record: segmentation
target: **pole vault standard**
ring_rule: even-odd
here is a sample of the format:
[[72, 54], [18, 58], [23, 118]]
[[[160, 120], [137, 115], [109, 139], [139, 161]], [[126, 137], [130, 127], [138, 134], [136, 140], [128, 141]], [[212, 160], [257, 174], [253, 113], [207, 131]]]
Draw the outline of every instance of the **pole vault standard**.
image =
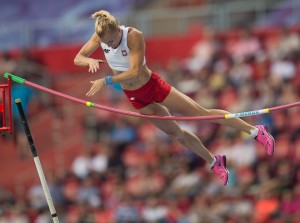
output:
[[48, 205], [54, 223], [59, 223], [59, 221], [49, 190], [44, 173], [34, 144], [33, 140], [23, 109], [20, 99], [16, 99], [15, 102], [17, 106], [20, 117], [22, 121], [27, 138], [33, 157], [37, 170], [42, 186]]
[[226, 119], [244, 117], [248, 116], [252, 116], [269, 113], [273, 111], [285, 109], [298, 106], [300, 105], [300, 101], [293, 103], [279, 106], [275, 107], [243, 112], [237, 113], [230, 113], [225, 115], [205, 116], [191, 116], [187, 117], [183, 116], [166, 116], [144, 115], [140, 114], [136, 112], [127, 111], [113, 108], [87, 101], [64, 94], [50, 89], [33, 83], [26, 80], [17, 76], [13, 75], [9, 73], [5, 73], [4, 75], [5, 79], [10, 77], [10, 79], [20, 84], [24, 84], [42, 91], [47, 92], [54, 95], [85, 105], [89, 107], [94, 107], [103, 110], [124, 115], [151, 119], [174, 120], [205, 120]]
[[[11, 135], [12, 133], [12, 114], [11, 95], [11, 79], [12, 78], [8, 77], [8, 83], [6, 84], [0, 84], [1, 95], [2, 97], [0, 101], [0, 111], [2, 118], [2, 124], [0, 127], [0, 132], [4, 135], [7, 130]], [[6, 97], [8, 94], [8, 124], [6, 118], [7, 113], [6, 104]]]

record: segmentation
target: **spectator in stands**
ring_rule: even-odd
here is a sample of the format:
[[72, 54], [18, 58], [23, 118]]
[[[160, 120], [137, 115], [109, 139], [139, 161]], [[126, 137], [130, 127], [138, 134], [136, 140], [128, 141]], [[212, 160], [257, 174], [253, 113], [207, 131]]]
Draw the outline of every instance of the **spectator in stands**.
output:
[[123, 197], [121, 202], [117, 207], [115, 211], [115, 215], [117, 223], [118, 222], [124, 222], [129, 223], [140, 222], [141, 217], [136, 203], [132, 197], [131, 197], [127, 194], [123, 194]]
[[261, 43], [257, 37], [253, 35], [253, 33], [248, 29], [243, 29], [240, 38], [236, 41], [234, 43], [230, 49], [231, 49], [230, 55], [232, 55], [232, 59], [234, 60], [241, 61], [247, 61], [254, 58], [254, 57], [262, 52]]
[[88, 177], [84, 179], [83, 180], [81, 183], [81, 187], [79, 188], [78, 195], [78, 199], [79, 203], [88, 205], [92, 207], [99, 207], [101, 203], [99, 186], [98, 188], [93, 181], [93, 179], [92, 177]]
[[[145, 44], [143, 36], [141, 32], [134, 28], [130, 27], [119, 26], [119, 22], [108, 12], [103, 10], [94, 13], [92, 16], [95, 20], [95, 32], [87, 43], [81, 49], [74, 59], [74, 63], [79, 66], [89, 66], [89, 71], [93, 73], [100, 69], [99, 64], [103, 62], [102, 60], [90, 58], [91, 53], [101, 46], [105, 54], [107, 61], [115, 76], [108, 76], [91, 82], [92, 86], [86, 95], [91, 97], [105, 85], [110, 85], [114, 83], [121, 83], [124, 92], [132, 104], [141, 114], [150, 115], [170, 116], [168, 109], [190, 116], [202, 116], [219, 115], [224, 116], [229, 113], [223, 110], [203, 108], [190, 98], [183, 94], [163, 80], [158, 74], [148, 69], [145, 58]], [[174, 138], [208, 162], [215, 173], [220, 176], [223, 184], [227, 186], [228, 180], [228, 171], [226, 168], [226, 157], [222, 155], [217, 155], [213, 156], [202, 143], [196, 135], [180, 127], [178, 123], [172, 120], [163, 120], [149, 119], [150, 122], [169, 135]], [[214, 122], [232, 127], [248, 133], [260, 143], [264, 145], [268, 154], [272, 156], [274, 149], [274, 140], [267, 130], [265, 126], [260, 125], [255, 127], [238, 118], [225, 120], [214, 120]]]
[[204, 68], [208, 66], [209, 66], [213, 59], [219, 51], [219, 47], [220, 45], [213, 30], [210, 30], [206, 29], [203, 33], [203, 37], [193, 46], [190, 57], [186, 61], [186, 67], [188, 71], [195, 75], [199, 72]]
[[200, 176], [198, 172], [194, 170], [190, 170], [190, 167], [186, 165], [182, 166], [178, 171], [177, 176], [175, 177], [173, 181], [170, 182], [170, 184], [169, 188], [171, 193], [181, 195], [179, 194], [194, 196], [194, 194], [196, 190], [199, 186], [200, 178]]
[[270, 70], [271, 78], [276, 80], [272, 80], [274, 81], [278, 81], [279, 82], [287, 80], [290, 80], [294, 78], [296, 74], [296, 67], [292, 60], [291, 60], [287, 57], [283, 57], [281, 58], [277, 58], [272, 61], [271, 64]]
[[161, 173], [150, 168], [151, 167], [145, 166], [141, 166], [134, 171], [130, 171], [134, 173], [128, 174], [128, 175], [126, 183], [126, 188], [129, 193], [135, 197], [140, 198], [142, 198], [151, 195], [156, 195], [161, 193], [165, 185], [165, 180]]
[[146, 199], [146, 203], [144, 207], [143, 207], [141, 211], [142, 219], [147, 222], [167, 222], [166, 218], [167, 214], [167, 209], [165, 205], [159, 203], [159, 199], [157, 197], [151, 196]]
[[104, 143], [100, 145], [96, 148], [95, 154], [91, 157], [90, 164], [90, 169], [92, 173], [100, 174], [104, 173], [107, 169], [108, 168], [109, 154], [109, 150], [108, 146]]
[[234, 163], [236, 168], [237, 167], [244, 167], [253, 165], [256, 159], [255, 146], [251, 143], [246, 143], [242, 141], [240, 137], [238, 137], [236, 133], [230, 133], [233, 135], [227, 135], [227, 136], [223, 138], [222, 144], [221, 146], [216, 148], [219, 152], [223, 152], [229, 155]]
[[89, 174], [91, 162], [92, 154], [92, 152], [87, 150], [83, 150], [81, 155], [77, 156], [75, 160], [73, 162], [71, 168], [72, 168], [72, 172], [80, 179], [85, 179]]
[[298, 56], [299, 58], [300, 48], [300, 37], [298, 33], [289, 29], [290, 28], [283, 27], [281, 30], [279, 38], [277, 43], [274, 47], [270, 49], [270, 54], [271, 58], [278, 58], [278, 57], [282, 58], [297, 59]]
[[251, 80], [252, 74], [252, 70], [250, 65], [246, 63], [242, 60], [234, 60], [233, 66], [232, 67], [229, 72], [229, 79], [231, 83], [235, 86], [242, 86], [246, 84]]

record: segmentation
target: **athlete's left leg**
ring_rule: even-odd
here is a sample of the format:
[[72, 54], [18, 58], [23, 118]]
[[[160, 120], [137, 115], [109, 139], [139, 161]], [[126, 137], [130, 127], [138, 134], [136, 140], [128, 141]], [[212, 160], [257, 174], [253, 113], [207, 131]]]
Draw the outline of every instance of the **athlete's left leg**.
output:
[[[216, 109], [205, 109], [192, 99], [186, 95], [182, 93], [173, 87], [165, 100], [161, 104], [165, 106], [171, 110], [178, 112], [184, 115], [193, 116], [203, 116], [224, 115], [230, 113], [224, 110]], [[243, 120], [239, 118], [233, 118], [231, 119], [223, 119], [211, 120], [211, 122], [217, 123], [223, 125], [233, 127], [241, 131], [244, 131], [252, 136], [265, 147], [265, 149], [269, 155], [273, 154], [275, 147], [275, 143], [273, 137], [268, 133], [266, 128], [263, 128], [258, 126], [256, 127], [251, 125]]]
[[[188, 116], [204, 116], [223, 115], [227, 114], [230, 112], [224, 110], [216, 109], [205, 109], [192, 99], [186, 95], [182, 93], [173, 87], [170, 93], [165, 100], [161, 103], [172, 111], [172, 110]], [[256, 128], [239, 118], [234, 118], [232, 119], [228, 119], [224, 120], [224, 119], [213, 120], [210, 122], [213, 122], [228, 126], [233, 127], [250, 134], [250, 130], [254, 130]]]

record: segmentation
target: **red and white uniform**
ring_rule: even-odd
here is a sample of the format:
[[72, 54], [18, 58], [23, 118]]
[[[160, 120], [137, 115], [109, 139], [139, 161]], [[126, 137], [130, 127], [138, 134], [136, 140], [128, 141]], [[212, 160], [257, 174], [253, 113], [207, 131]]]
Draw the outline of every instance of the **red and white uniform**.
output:
[[[151, 77], [147, 83], [141, 87], [135, 90], [127, 90], [123, 89], [125, 94], [131, 103], [136, 109], [140, 109], [152, 103], [159, 103], [163, 101], [167, 97], [171, 90], [171, 86], [166, 82], [156, 73], [152, 72]], [[122, 38], [120, 43], [118, 47], [114, 49], [108, 46], [104, 43], [100, 43], [107, 61], [111, 69], [118, 71], [126, 71], [130, 69], [130, 50], [127, 45], [128, 27], [120, 26], [123, 32]], [[146, 62], [145, 56], [144, 58], [143, 66]]]

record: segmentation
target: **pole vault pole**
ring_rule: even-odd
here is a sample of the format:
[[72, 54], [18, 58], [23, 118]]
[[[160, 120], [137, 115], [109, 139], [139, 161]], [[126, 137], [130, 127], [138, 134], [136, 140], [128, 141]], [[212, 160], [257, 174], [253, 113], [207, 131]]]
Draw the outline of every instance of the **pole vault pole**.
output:
[[27, 138], [33, 157], [36, 167], [42, 186], [48, 205], [54, 223], [59, 223], [59, 221], [49, 190], [44, 173], [35, 147], [27, 121], [25, 115], [20, 99], [16, 99], [15, 102], [17, 106], [23, 125]]

